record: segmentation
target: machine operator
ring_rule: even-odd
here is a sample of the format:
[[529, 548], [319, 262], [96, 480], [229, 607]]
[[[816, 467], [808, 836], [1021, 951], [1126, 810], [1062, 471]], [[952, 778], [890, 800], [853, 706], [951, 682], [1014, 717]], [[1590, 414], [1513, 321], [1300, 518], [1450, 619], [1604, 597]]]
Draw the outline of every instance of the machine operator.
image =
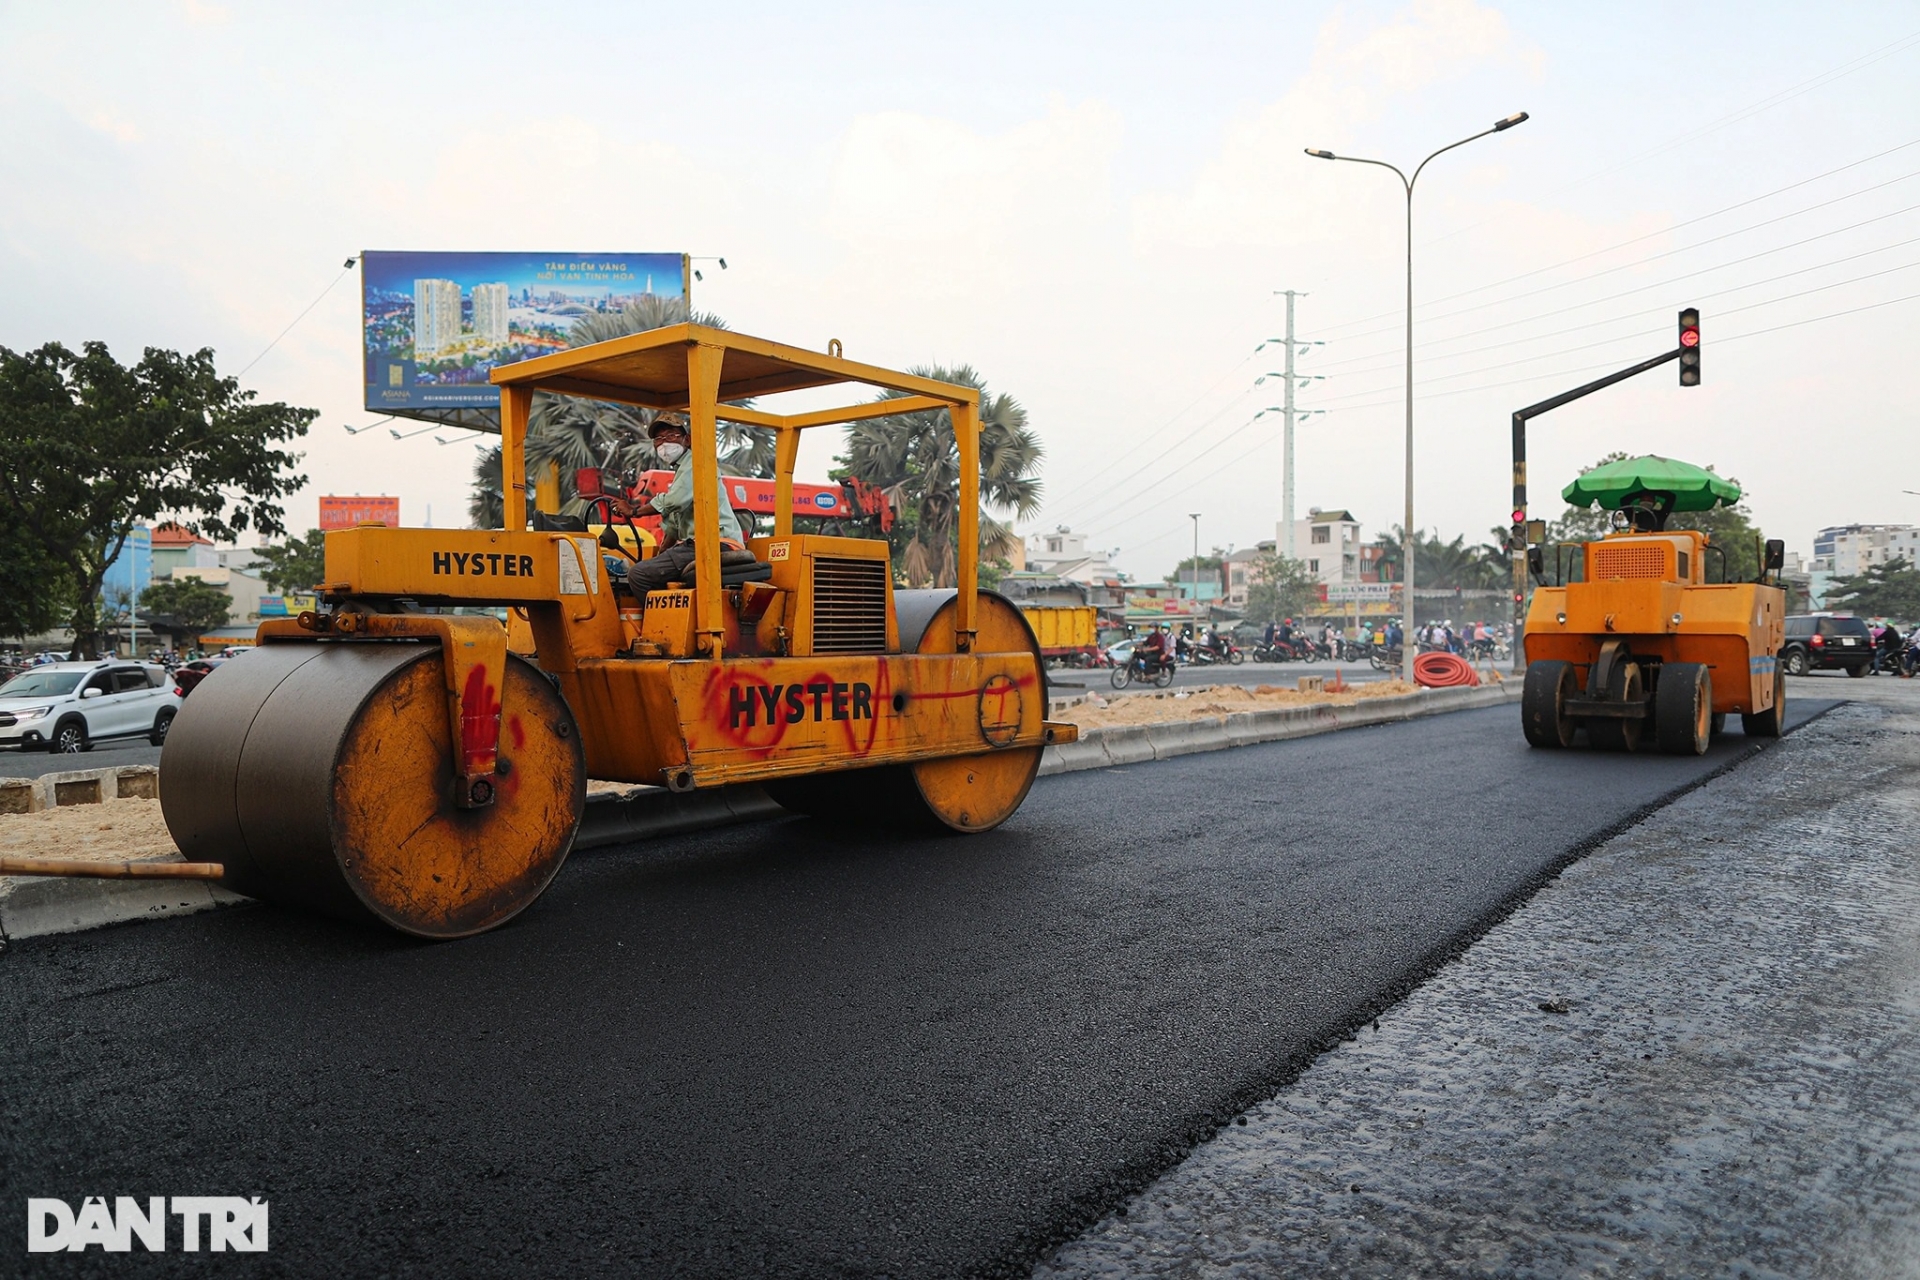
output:
[[[659, 514], [662, 524], [662, 546], [654, 556], [629, 568], [626, 575], [630, 587], [643, 603], [649, 591], [662, 589], [677, 581], [684, 582], [692, 576], [695, 557], [694, 498], [690, 436], [686, 424], [680, 418], [661, 415], [648, 428], [649, 439], [660, 462], [674, 471], [674, 479], [664, 492], [635, 504], [618, 503], [616, 510], [636, 518]], [[717, 479], [720, 567], [755, 563], [752, 553], [745, 549], [743, 534], [722, 482]]]

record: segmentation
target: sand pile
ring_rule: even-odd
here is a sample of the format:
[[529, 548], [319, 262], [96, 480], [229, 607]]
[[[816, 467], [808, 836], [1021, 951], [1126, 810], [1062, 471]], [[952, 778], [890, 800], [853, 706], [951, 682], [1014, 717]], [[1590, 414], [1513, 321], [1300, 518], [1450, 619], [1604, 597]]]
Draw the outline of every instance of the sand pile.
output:
[[1056, 717], [1086, 728], [1159, 723], [1206, 718], [1244, 712], [1318, 705], [1350, 707], [1362, 699], [1402, 695], [1416, 691], [1414, 686], [1397, 679], [1349, 685], [1344, 692], [1307, 692], [1267, 685], [1250, 688], [1236, 685], [1217, 685], [1152, 693], [1090, 694], [1086, 701], [1065, 709]]
[[96, 861], [119, 861], [179, 857], [165, 824], [158, 799], [121, 799], [97, 804], [69, 805], [32, 813], [0, 816], [0, 854], [12, 856], [41, 856]]

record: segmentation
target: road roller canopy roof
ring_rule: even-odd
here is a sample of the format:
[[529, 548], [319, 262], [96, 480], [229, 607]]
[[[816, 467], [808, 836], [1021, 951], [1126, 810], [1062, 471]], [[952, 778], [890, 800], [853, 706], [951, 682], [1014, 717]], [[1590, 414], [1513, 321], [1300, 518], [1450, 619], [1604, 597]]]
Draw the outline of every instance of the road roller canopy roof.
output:
[[1563, 490], [1563, 499], [1581, 509], [1597, 502], [1602, 509], [1619, 510], [1642, 494], [1671, 495], [1670, 511], [1706, 511], [1722, 504], [1730, 506], [1740, 501], [1742, 492], [1739, 486], [1704, 469], [1685, 462], [1652, 454], [1610, 462], [1583, 474]]
[[[720, 352], [715, 415], [730, 421], [786, 429], [833, 424], [924, 409], [978, 404], [978, 390], [844, 359], [835, 341], [825, 354], [707, 326], [683, 323], [498, 367], [490, 374], [495, 385], [632, 404], [656, 410], [684, 410], [693, 407], [694, 391], [688, 347], [709, 347]], [[866, 401], [842, 408], [783, 415], [724, 403], [743, 399], [852, 382], [901, 394], [881, 402]]]

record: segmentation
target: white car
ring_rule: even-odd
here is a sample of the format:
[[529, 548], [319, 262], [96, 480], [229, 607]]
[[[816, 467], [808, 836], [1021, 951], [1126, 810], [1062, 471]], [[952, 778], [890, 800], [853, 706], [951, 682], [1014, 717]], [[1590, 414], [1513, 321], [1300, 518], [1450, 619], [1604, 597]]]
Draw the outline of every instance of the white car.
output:
[[145, 736], [155, 746], [163, 745], [172, 721], [182, 702], [165, 668], [156, 664], [109, 660], [52, 663], [29, 669], [0, 686], [0, 746], [68, 753], [87, 751], [95, 741]]

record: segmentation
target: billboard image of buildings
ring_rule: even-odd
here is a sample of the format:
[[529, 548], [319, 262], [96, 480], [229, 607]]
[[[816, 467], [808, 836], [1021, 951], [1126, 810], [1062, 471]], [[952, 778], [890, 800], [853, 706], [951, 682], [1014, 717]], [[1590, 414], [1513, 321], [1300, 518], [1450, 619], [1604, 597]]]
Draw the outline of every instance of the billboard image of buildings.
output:
[[361, 523], [379, 521], [392, 528], [400, 525], [400, 500], [393, 496], [347, 496], [323, 495], [319, 497], [318, 527], [324, 532], [351, 528]]
[[686, 298], [684, 257], [676, 253], [617, 253], [401, 252], [367, 251], [360, 256], [363, 293], [363, 354], [366, 409], [386, 413], [436, 409], [497, 408], [498, 393], [488, 380], [492, 368], [564, 348], [571, 325], [583, 315], [619, 310], [645, 296]]

